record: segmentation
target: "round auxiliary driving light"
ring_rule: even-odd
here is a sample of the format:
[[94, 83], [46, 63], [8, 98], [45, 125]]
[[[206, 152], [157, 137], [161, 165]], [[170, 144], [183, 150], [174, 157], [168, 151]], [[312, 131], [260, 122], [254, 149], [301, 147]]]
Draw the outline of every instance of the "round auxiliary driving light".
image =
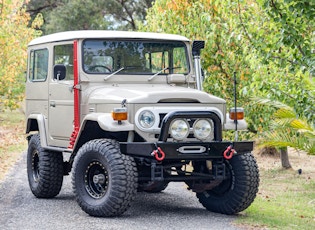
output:
[[148, 110], [146, 110], [142, 111], [139, 115], [139, 124], [144, 128], [150, 128], [154, 125], [155, 119], [155, 117], [153, 113], [152, 112]]
[[170, 136], [176, 140], [182, 140], [186, 138], [188, 136], [189, 132], [189, 124], [186, 120], [182, 119], [175, 119], [175, 120], [171, 122], [169, 131], [170, 131]]
[[205, 140], [209, 138], [212, 133], [213, 129], [213, 124], [210, 120], [206, 119], [198, 119], [194, 122], [193, 127], [194, 136], [198, 139], [201, 140]]

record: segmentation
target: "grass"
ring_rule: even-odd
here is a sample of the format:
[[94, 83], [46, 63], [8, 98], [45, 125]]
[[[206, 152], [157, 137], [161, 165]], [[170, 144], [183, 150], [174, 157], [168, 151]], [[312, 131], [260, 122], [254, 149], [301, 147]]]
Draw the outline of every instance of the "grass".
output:
[[242, 226], [250, 226], [254, 229], [301, 229], [305, 230], [310, 229], [315, 229], [315, 166], [315, 160], [314, 156], [308, 156], [307, 159], [299, 159], [302, 160], [312, 159], [310, 162], [299, 162], [302, 163], [312, 163], [314, 167], [309, 167], [305, 166], [305, 170], [303, 170], [301, 175], [295, 170], [284, 170], [279, 167], [268, 169], [261, 169], [260, 171], [261, 179], [259, 192], [253, 204], [241, 214], [236, 223]]
[[13, 165], [20, 157], [22, 152], [26, 150], [27, 144], [24, 133], [25, 128], [24, 121], [24, 115], [18, 110], [14, 111], [5, 111], [0, 112], [0, 181], [3, 180], [4, 176]]

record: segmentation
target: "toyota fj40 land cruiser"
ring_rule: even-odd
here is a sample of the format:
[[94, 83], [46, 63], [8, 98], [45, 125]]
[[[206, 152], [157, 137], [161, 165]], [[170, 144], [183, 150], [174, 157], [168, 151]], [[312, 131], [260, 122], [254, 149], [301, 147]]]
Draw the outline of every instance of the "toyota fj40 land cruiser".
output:
[[28, 52], [28, 66], [26, 88], [26, 132], [28, 136], [27, 171], [30, 189], [37, 198], [47, 198], [54, 197], [60, 192], [64, 176], [72, 172], [72, 184], [77, 202], [86, 213], [93, 216], [120, 216], [130, 205], [138, 191], [159, 192], [166, 188], [169, 182], [179, 181], [184, 182], [196, 195], [202, 205], [210, 211], [227, 214], [234, 214], [247, 208], [253, 201], [258, 190], [259, 174], [256, 162], [252, 154], [253, 142], [222, 141], [222, 130], [233, 129], [236, 122], [239, 129], [246, 128], [242, 108], [232, 109], [230, 115], [226, 115], [226, 101], [202, 91], [202, 77], [200, 65], [200, 51], [204, 45], [203, 41], [190, 42], [187, 38], [175, 35], [152, 33], [105, 31], [75, 31], [58, 33], [37, 38], [29, 43]]

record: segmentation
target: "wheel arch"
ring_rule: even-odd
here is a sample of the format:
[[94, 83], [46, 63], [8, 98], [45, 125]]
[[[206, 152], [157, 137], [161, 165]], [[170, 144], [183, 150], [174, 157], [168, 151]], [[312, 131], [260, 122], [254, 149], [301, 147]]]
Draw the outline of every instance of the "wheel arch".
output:
[[73, 153], [75, 154], [83, 144], [91, 140], [105, 138], [110, 139], [114, 139], [120, 142], [127, 141], [129, 131], [133, 131], [135, 126], [128, 121], [124, 121], [120, 124], [116, 121], [113, 120], [110, 114], [98, 113], [93, 113], [86, 116], [83, 121], [73, 149]]
[[37, 132], [40, 136], [41, 146], [45, 148], [46, 146], [47, 148], [47, 138], [46, 133], [45, 116], [42, 114], [32, 114], [27, 117], [26, 127], [26, 131], [25, 133], [30, 136], [31, 136], [30, 133], [33, 132]]

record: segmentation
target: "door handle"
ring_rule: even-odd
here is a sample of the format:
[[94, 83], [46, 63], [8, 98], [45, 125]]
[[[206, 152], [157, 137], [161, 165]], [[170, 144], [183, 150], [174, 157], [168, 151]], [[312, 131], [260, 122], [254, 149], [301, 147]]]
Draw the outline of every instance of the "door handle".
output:
[[50, 101], [50, 107], [55, 107], [56, 105], [55, 101]]

